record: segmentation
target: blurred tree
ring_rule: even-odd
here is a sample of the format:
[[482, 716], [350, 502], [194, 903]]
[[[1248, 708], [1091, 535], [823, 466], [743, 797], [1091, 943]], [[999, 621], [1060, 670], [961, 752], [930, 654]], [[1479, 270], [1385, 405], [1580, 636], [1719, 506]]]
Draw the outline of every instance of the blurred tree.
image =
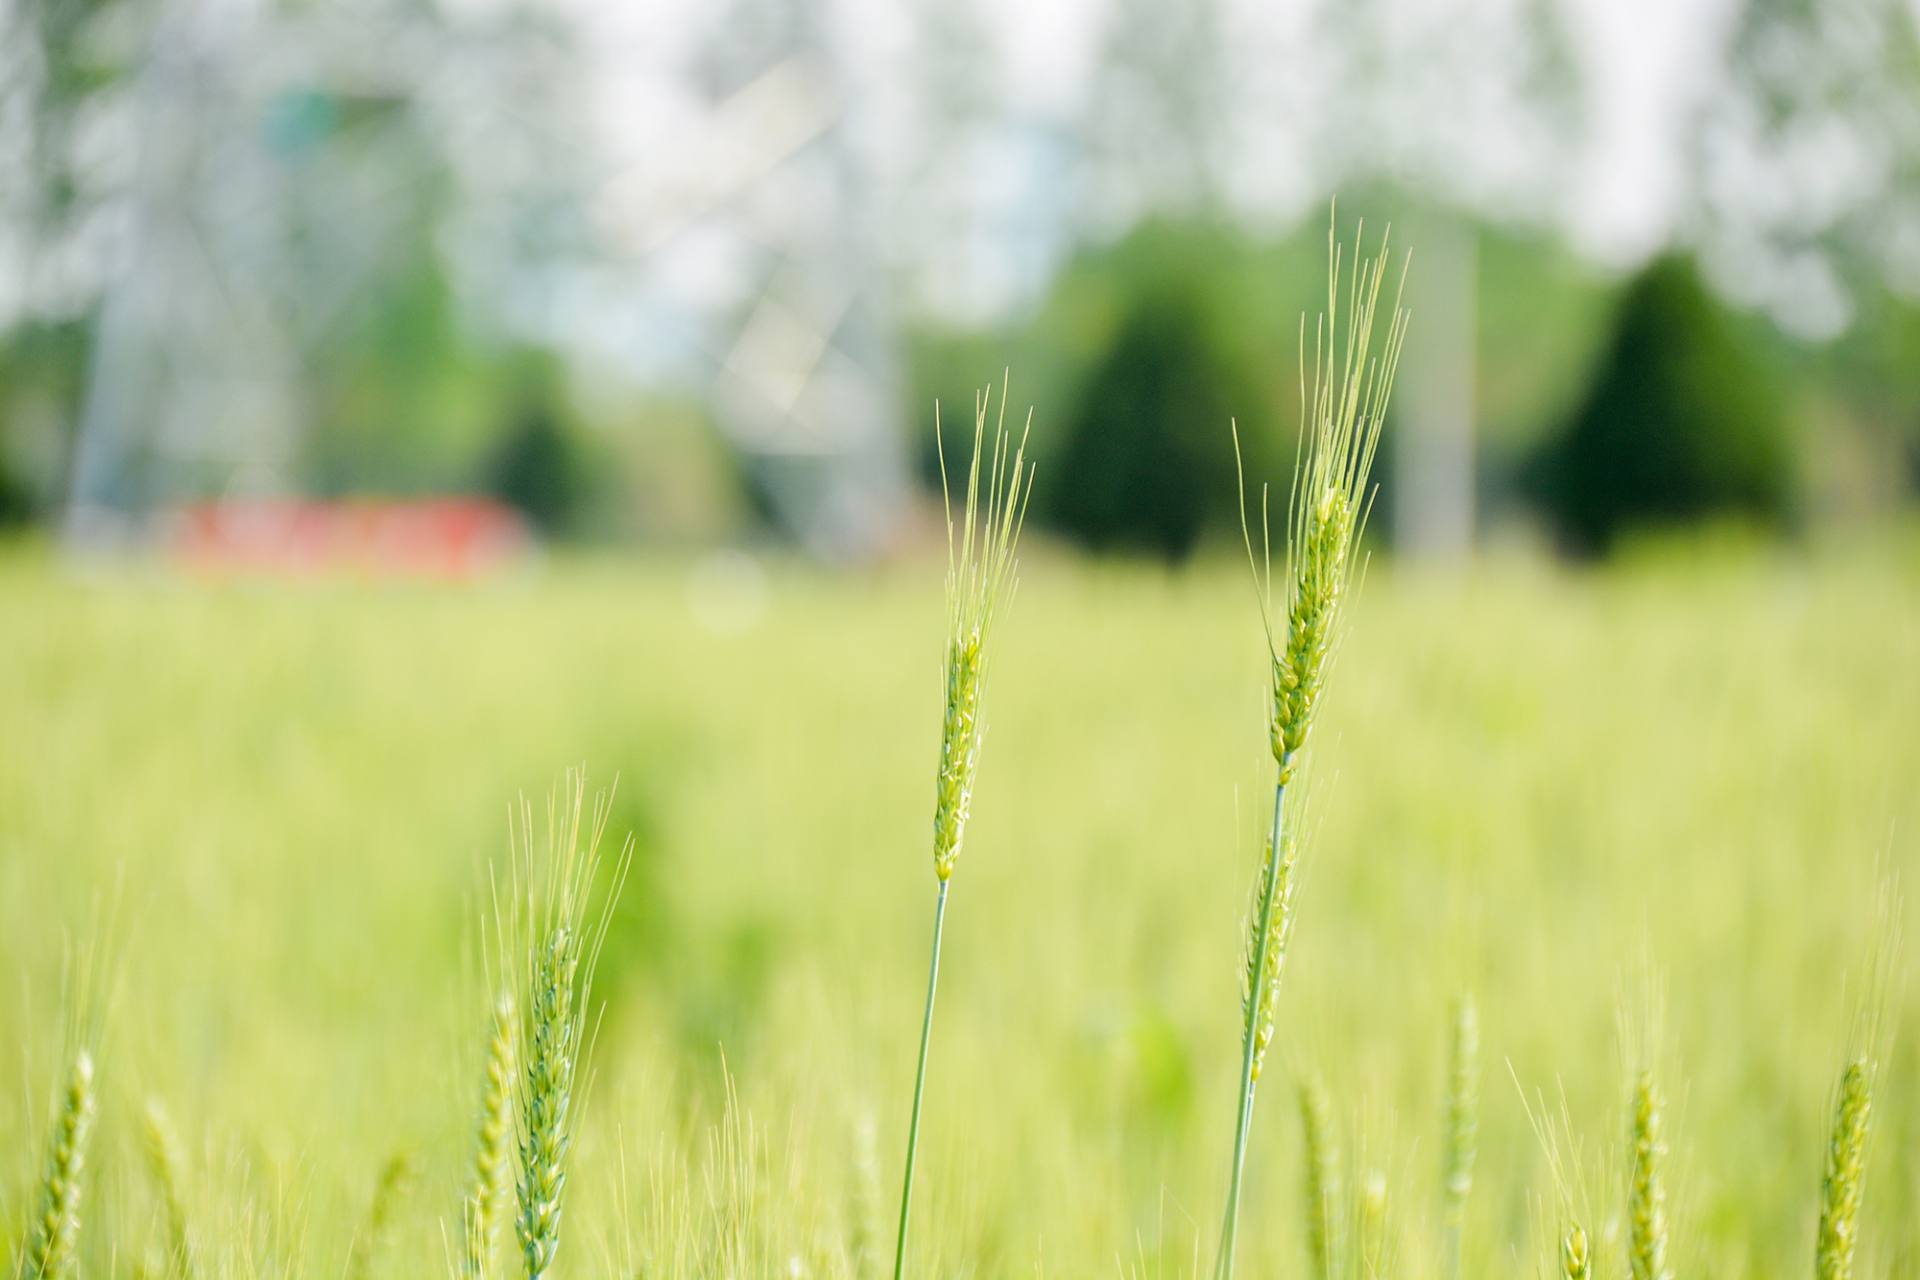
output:
[[508, 395], [513, 410], [488, 469], [487, 487], [494, 495], [520, 511], [543, 534], [554, 536], [580, 532], [592, 493], [592, 475], [579, 440], [564, 419], [559, 374], [551, 358], [541, 353], [523, 353], [518, 360], [517, 388]]
[[1666, 256], [1650, 265], [1631, 283], [1620, 304], [1612, 343], [1583, 402], [1573, 413], [1561, 437], [1544, 450], [1533, 471], [1534, 486], [1570, 547], [1583, 553], [1603, 552], [1630, 527], [1676, 522], [1718, 512], [1738, 513], [1775, 526], [1790, 516], [1796, 489], [1794, 441], [1782, 394], [1687, 259]]
[[1066, 444], [1053, 466], [1045, 513], [1054, 524], [1092, 548], [1145, 550], [1175, 561], [1188, 555], [1206, 528], [1237, 518], [1235, 469], [1229, 425], [1236, 411], [1256, 404], [1256, 392], [1217, 331], [1224, 317], [1201, 286], [1169, 276], [1149, 281], [1124, 303], [1118, 330], [1104, 357], [1093, 370], [1067, 428]]
[[1920, 11], [1905, 0], [1748, 0], [1736, 14], [1720, 91], [1704, 97], [1695, 147], [1694, 232], [1717, 284], [1745, 302], [1764, 307], [1784, 330], [1806, 337], [1828, 338], [1849, 325], [1859, 300], [1887, 288], [1920, 298]]

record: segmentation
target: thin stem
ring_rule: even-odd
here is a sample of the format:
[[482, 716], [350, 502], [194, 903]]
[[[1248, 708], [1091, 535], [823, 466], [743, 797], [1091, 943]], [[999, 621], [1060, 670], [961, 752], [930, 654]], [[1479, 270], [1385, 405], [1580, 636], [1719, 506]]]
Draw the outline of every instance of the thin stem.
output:
[[1255, 1096], [1256, 1036], [1261, 1001], [1259, 985], [1267, 981], [1265, 967], [1278, 882], [1278, 861], [1281, 856], [1284, 783], [1275, 784], [1265, 885], [1266, 890], [1259, 907], [1253, 953], [1259, 960], [1254, 989], [1248, 993], [1243, 1041], [1243, 1057], [1229, 1195], [1216, 1274], [1221, 1280], [1230, 1280], [1233, 1273], [1244, 1165]]
[[939, 970], [944, 921], [949, 881], [941, 880], [938, 887], [928, 985], [911, 1114], [898, 1228], [894, 1280], [902, 1280], [907, 1244], [909, 1217], [922, 1103]]

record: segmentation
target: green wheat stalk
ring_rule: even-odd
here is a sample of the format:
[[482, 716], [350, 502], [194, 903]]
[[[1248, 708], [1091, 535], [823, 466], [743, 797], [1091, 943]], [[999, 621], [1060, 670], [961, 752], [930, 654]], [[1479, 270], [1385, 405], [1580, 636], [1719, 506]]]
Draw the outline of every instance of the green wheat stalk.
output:
[[[1291, 872], [1294, 846], [1284, 829], [1287, 788], [1298, 768], [1330, 668], [1345, 596], [1369, 505], [1368, 481], [1404, 337], [1408, 313], [1393, 303], [1383, 349], [1376, 357], [1371, 348], [1390, 253], [1385, 235], [1374, 257], [1363, 254], [1364, 226], [1356, 238], [1356, 251], [1343, 279], [1343, 250], [1330, 221], [1328, 303], [1315, 332], [1312, 363], [1308, 364], [1304, 316], [1300, 328], [1302, 452], [1296, 464], [1286, 528], [1283, 632], [1276, 634], [1270, 570], [1255, 562], [1243, 482], [1240, 486], [1242, 529], [1268, 643], [1270, 662], [1269, 741], [1277, 771], [1269, 829], [1247, 941], [1241, 1077], [1236, 1100], [1235, 1138], [1216, 1277], [1228, 1280], [1233, 1273], [1245, 1163], [1257, 1083], [1273, 1033], [1273, 1014], [1285, 951], [1292, 927]], [[1261, 520], [1263, 560], [1270, 564], [1264, 495]]]
[[511, 993], [500, 993], [493, 1012], [474, 1156], [466, 1194], [462, 1202], [463, 1220], [462, 1275], [468, 1280], [483, 1280], [493, 1253], [502, 1199], [507, 1182], [509, 1149], [512, 1132], [512, 1095], [514, 1075], [515, 1006]]
[[1847, 1064], [1839, 1085], [1822, 1186], [1822, 1208], [1818, 1231], [1815, 1269], [1818, 1280], [1852, 1280], [1858, 1221], [1864, 1189], [1865, 1160], [1870, 1127], [1874, 1065], [1864, 1056]]
[[1652, 1070], [1642, 1070], [1636, 1078], [1632, 1094], [1629, 1139], [1628, 1223], [1630, 1272], [1634, 1280], [1671, 1280], [1667, 1261], [1668, 1233], [1664, 1163], [1667, 1151], [1664, 1137], [1662, 1100]]
[[150, 1172], [162, 1203], [168, 1240], [165, 1275], [189, 1278], [194, 1273], [193, 1250], [185, 1198], [184, 1163], [177, 1136], [161, 1104], [154, 1099], [148, 1103], [143, 1118], [144, 1147]]
[[1901, 895], [1897, 877], [1885, 865], [1881, 868], [1872, 951], [1864, 989], [1857, 997], [1851, 1041], [1832, 1104], [1833, 1116], [1822, 1181], [1821, 1212], [1816, 1240], [1815, 1269], [1818, 1280], [1851, 1280], [1862, 1203], [1879, 1055], [1884, 1044], [1883, 1027], [1889, 996], [1897, 977], [1900, 947]]
[[41, 1188], [39, 1215], [33, 1224], [24, 1273], [28, 1280], [69, 1280], [74, 1275], [86, 1150], [96, 1108], [93, 1058], [84, 1048], [75, 1057], [55, 1122]]
[[1446, 1274], [1452, 1280], [1461, 1277], [1465, 1215], [1477, 1149], [1479, 1028], [1476, 1007], [1470, 995], [1461, 995], [1454, 1008], [1447, 1094], [1447, 1122], [1443, 1137], [1443, 1218]]
[[517, 1037], [525, 1048], [513, 1099], [518, 1162], [516, 1231], [528, 1280], [542, 1280], [550, 1273], [558, 1252], [570, 1153], [585, 1093], [581, 1069], [588, 1036], [588, 1006], [593, 977], [610, 918], [631, 861], [632, 842], [629, 838], [613, 868], [605, 897], [595, 916], [589, 903], [601, 878], [599, 847], [611, 801], [610, 795], [596, 796], [591, 824], [584, 823], [585, 773], [570, 769], [561, 792], [548, 796], [545, 857], [534, 856], [530, 808], [522, 801], [515, 841], [516, 894], [498, 929], [519, 972], [521, 1021]]
[[1024, 456], [1031, 415], [1016, 447], [1005, 427], [1007, 388], [1005, 382], [989, 443], [990, 390], [976, 396], [975, 431], [962, 518], [956, 531], [936, 408], [936, 442], [939, 450], [948, 539], [946, 646], [943, 665], [944, 703], [933, 828], [933, 860], [937, 884], [931, 956], [905, 1161], [894, 1267], [895, 1280], [904, 1275], [918, 1138], [950, 879], [962, 849], [984, 737], [982, 704], [988, 672], [988, 646], [995, 620], [1015, 589], [1017, 546], [1034, 475]]
[[1339, 1158], [1332, 1129], [1331, 1104], [1324, 1088], [1317, 1079], [1310, 1078], [1300, 1083], [1299, 1098], [1303, 1133], [1303, 1181], [1306, 1234], [1311, 1276], [1316, 1280], [1333, 1280], [1337, 1205], [1340, 1197]]

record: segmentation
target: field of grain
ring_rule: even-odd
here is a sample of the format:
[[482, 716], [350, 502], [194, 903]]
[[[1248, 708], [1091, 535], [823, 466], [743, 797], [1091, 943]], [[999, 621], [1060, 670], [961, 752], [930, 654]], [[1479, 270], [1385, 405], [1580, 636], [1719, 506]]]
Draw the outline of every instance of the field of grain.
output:
[[[84, 1276], [163, 1275], [169, 1219], [145, 1114], [157, 1100], [178, 1137], [177, 1192], [200, 1276], [445, 1275], [478, 1115], [490, 1012], [479, 925], [517, 796], [541, 799], [572, 764], [617, 787], [608, 840], [635, 839], [595, 989], [603, 1003], [556, 1276], [883, 1274], [890, 1258], [933, 904], [930, 827], [942, 691], [940, 565], [917, 559], [856, 576], [735, 560], [567, 561], [467, 586], [331, 579], [205, 582], [155, 568], [76, 569], [20, 548], [0, 558], [0, 1260], [24, 1247], [75, 1031], [97, 1031], [98, 1114], [78, 1241]], [[1677, 1275], [1810, 1275], [1832, 1099], [1873, 954], [1883, 871], [1911, 873], [1920, 824], [1920, 545], [1908, 531], [1817, 550], [1669, 549], [1588, 573], [1502, 556], [1460, 574], [1370, 570], [1316, 737], [1295, 933], [1248, 1164], [1242, 1274], [1306, 1275], [1298, 1079], [1325, 1082], [1346, 1196], [1384, 1187], [1385, 1272], [1437, 1275], [1450, 1005], [1469, 992], [1480, 1010], [1478, 1153], [1463, 1231], [1467, 1275], [1537, 1275], [1555, 1255], [1561, 1208], [1524, 1098], [1570, 1123], [1580, 1201], [1605, 1275], [1622, 1275], [1631, 1046], [1658, 1064], [1667, 1101], [1673, 1265]], [[949, 918], [915, 1194], [915, 1275], [1183, 1275], [1211, 1268], [1233, 1131], [1243, 923], [1270, 797], [1263, 640], [1243, 567], [1224, 554], [1182, 574], [1081, 561], [1036, 545], [996, 641], [987, 748]], [[1893, 989], [1866, 1176], [1859, 1275], [1920, 1276], [1920, 988]]]

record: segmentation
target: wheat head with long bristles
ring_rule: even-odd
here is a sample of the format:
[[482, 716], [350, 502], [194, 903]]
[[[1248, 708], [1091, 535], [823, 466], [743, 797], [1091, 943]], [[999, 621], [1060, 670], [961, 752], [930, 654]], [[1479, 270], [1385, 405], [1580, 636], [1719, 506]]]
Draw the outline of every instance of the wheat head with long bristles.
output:
[[524, 1048], [514, 1098], [516, 1144], [519, 1158], [516, 1230], [528, 1280], [548, 1276], [559, 1248], [570, 1151], [580, 1118], [590, 990], [602, 943], [631, 859], [632, 841], [626, 842], [608, 880], [608, 890], [596, 916], [590, 902], [601, 877], [600, 844], [612, 798], [596, 796], [590, 825], [586, 822], [584, 773], [570, 769], [562, 790], [548, 798], [545, 855], [535, 857], [530, 808], [522, 801], [515, 830], [515, 892], [510, 910], [501, 917], [499, 932], [519, 973], [520, 1043]]
[[[1337, 641], [1339, 616], [1370, 506], [1369, 481], [1410, 315], [1393, 299], [1382, 349], [1376, 356], [1372, 347], [1390, 255], [1387, 234], [1372, 257], [1363, 253], [1364, 223], [1343, 280], [1343, 250], [1330, 224], [1328, 307], [1316, 325], [1310, 362], [1303, 316], [1300, 331], [1302, 440], [1288, 510], [1282, 591], [1285, 613], [1282, 630], [1275, 634], [1272, 583], [1264, 567], [1255, 573], [1269, 642], [1272, 708], [1268, 735], [1282, 785], [1291, 780], [1296, 757], [1306, 744]], [[1250, 562], [1253, 552], [1242, 483], [1242, 523]], [[1267, 546], [1263, 501], [1262, 546]]]
[[[943, 443], [939, 445], [948, 539], [946, 644], [943, 663], [944, 704], [933, 831], [935, 873], [942, 884], [950, 878], [962, 849], [984, 737], [982, 705], [988, 673], [988, 642], [997, 615], [1015, 589], [1016, 552], [1034, 474], [1024, 455], [1032, 415], [1015, 446], [1005, 428], [1006, 390], [1004, 386], [989, 442], [990, 393], [976, 395], [973, 450], [962, 514], [956, 530], [947, 478]], [[940, 440], [936, 407], [936, 442]]]

